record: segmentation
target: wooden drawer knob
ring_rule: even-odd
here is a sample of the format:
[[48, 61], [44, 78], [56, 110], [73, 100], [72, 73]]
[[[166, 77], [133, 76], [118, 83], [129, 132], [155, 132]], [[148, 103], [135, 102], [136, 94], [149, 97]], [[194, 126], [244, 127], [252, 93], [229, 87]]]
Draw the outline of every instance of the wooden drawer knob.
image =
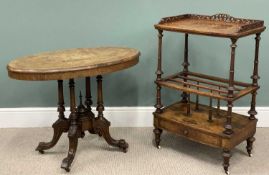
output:
[[188, 135], [189, 131], [188, 133], [188, 130], [184, 130], [183, 133], [184, 135]]

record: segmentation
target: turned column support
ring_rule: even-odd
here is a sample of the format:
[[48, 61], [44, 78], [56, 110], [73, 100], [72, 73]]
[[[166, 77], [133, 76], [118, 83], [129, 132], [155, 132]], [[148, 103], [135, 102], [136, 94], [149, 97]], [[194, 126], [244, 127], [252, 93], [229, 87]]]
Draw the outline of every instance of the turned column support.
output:
[[64, 113], [65, 112], [64, 101], [63, 86], [63, 80], [58, 80], [58, 106], [57, 110], [59, 114], [59, 116], [58, 114], [59, 119], [66, 119]]
[[[157, 86], [156, 87], [156, 103], [154, 107], [156, 108], [155, 113], [160, 113], [162, 112], [162, 108], [163, 106], [161, 102], [161, 86], [156, 83], [158, 81], [160, 81], [163, 73], [162, 68], [162, 42], [163, 32], [162, 30], [158, 30], [158, 52], [157, 67], [157, 71], [154, 73], [158, 76], [157, 77], [155, 82]], [[155, 128], [153, 131], [155, 135], [155, 140], [157, 148], [160, 148], [159, 143], [160, 145], [160, 138], [161, 132], [162, 130], [156, 127]]]
[[[156, 82], [161, 80], [161, 77], [163, 73], [162, 68], [162, 42], [163, 32], [162, 30], [158, 30], [159, 34], [158, 32], [158, 56], [157, 71], [154, 73], [157, 75]], [[162, 106], [161, 99], [161, 86], [157, 84], [156, 91], [156, 102], [155, 106], [156, 110], [155, 112], [157, 113], [161, 113], [163, 105]]]
[[70, 122], [71, 126], [76, 126], [77, 124], [76, 106], [75, 88], [75, 84], [74, 79], [70, 79], [69, 81], [70, 97]]
[[103, 99], [102, 84], [102, 77], [103, 76], [99, 75], [96, 77], [97, 83], [97, 105], [96, 109], [98, 112], [97, 118], [99, 119], [103, 119], [104, 118], [103, 114], [104, 108]]
[[92, 107], [91, 107], [93, 103], [92, 101], [91, 88], [91, 79], [90, 77], [86, 77], [85, 80], [86, 87], [84, 88], [86, 88], [86, 92], [85, 103], [87, 116], [89, 117], [92, 122], [90, 123], [92, 123], [91, 126], [88, 131], [92, 134], [95, 134], [95, 132], [93, 128], [93, 121], [95, 118], [95, 116], [93, 112], [92, 111]]
[[70, 97], [70, 110], [71, 112], [69, 118], [70, 122], [70, 126], [68, 132], [69, 144], [69, 148], [67, 157], [63, 159], [61, 167], [62, 168], [66, 170], [68, 172], [70, 171], [70, 167], [74, 159], [76, 153], [78, 141], [78, 138], [81, 137], [81, 127], [79, 127], [78, 122], [78, 116], [76, 111], [75, 85], [74, 79], [70, 79], [69, 81]]
[[235, 52], [237, 45], [236, 46], [237, 39], [232, 38], [231, 40], [232, 42], [231, 46], [230, 44], [231, 50], [231, 57], [230, 64], [229, 79], [228, 93], [228, 97], [232, 98], [233, 97], [233, 93], [235, 89], [234, 88], [234, 75], [235, 59]]
[[[188, 59], [188, 44], [189, 46], [188, 41], [189, 36], [186, 32], [185, 37], [184, 52], [184, 62], [182, 63], [183, 69], [183, 76], [185, 76], [186, 78], [188, 71], [188, 66], [190, 65]], [[184, 91], [181, 95], [182, 99], [182, 102], [187, 103], [188, 101], [188, 94], [185, 92]], [[188, 80], [184, 79], [182, 80], [185, 82]], [[184, 86], [186, 86], [185, 84]]]
[[36, 151], [38, 151], [43, 154], [45, 149], [46, 150], [49, 149], [55, 146], [60, 138], [63, 132], [67, 132], [69, 127], [69, 123], [64, 114], [65, 110], [64, 103], [63, 84], [63, 80], [58, 80], [58, 106], [57, 110], [59, 114], [58, 115], [58, 119], [52, 126], [54, 131], [53, 136], [50, 142], [40, 142], [37, 148], [36, 147]]
[[[235, 58], [235, 52], [237, 45], [236, 46], [237, 39], [235, 38], [233, 38], [231, 39], [232, 43], [230, 47], [231, 47], [231, 56], [230, 65], [229, 78], [228, 95], [229, 98], [233, 98], [234, 94], [234, 76]], [[233, 133], [232, 126], [232, 112], [233, 102], [232, 100], [228, 100], [227, 107], [228, 107], [226, 119], [225, 129], [224, 133], [228, 135], [231, 135]]]
[[85, 79], [86, 87], [86, 98], [85, 103], [87, 111], [91, 113], [92, 115], [93, 113], [92, 114], [92, 109], [91, 107], [93, 103], [92, 101], [91, 88], [91, 79], [90, 77], [86, 77]]
[[184, 61], [182, 65], [184, 69], [183, 68], [183, 72], [188, 72], [188, 66], [190, 65], [188, 61], [188, 41], [189, 35], [187, 34], [185, 34], [185, 39], [184, 54]]
[[128, 149], [129, 146], [127, 142], [123, 139], [117, 140], [111, 137], [109, 130], [110, 123], [106, 118], [105, 119], [103, 114], [104, 108], [103, 98], [102, 83], [102, 77], [103, 76], [99, 75], [96, 77], [97, 83], [97, 105], [96, 109], [98, 112], [96, 120], [95, 118], [93, 129], [95, 133], [99, 134], [99, 136], [103, 136], [107, 143], [112, 146], [117, 147], [123, 150], [124, 153], [126, 153]]
[[[253, 75], [251, 76], [252, 82], [252, 86], [259, 87], [258, 82], [259, 78], [260, 78], [258, 74], [259, 55], [259, 44], [261, 39], [260, 34], [261, 36], [261, 33], [257, 33], [255, 39], [256, 43], [255, 44], [255, 55], [254, 62]], [[255, 119], [255, 115], [257, 115], [257, 112], [255, 108], [256, 106], [256, 99], [257, 91], [254, 91], [253, 93], [252, 91], [251, 107], [248, 113], [250, 115], [249, 118], [250, 120], [254, 120]]]

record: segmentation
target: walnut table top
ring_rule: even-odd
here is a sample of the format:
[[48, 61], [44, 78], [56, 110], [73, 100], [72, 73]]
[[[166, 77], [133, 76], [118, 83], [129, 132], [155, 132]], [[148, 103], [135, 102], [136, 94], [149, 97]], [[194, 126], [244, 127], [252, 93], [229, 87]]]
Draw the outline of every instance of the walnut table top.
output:
[[7, 66], [9, 77], [16, 79], [23, 80], [59, 80], [99, 75], [107, 73], [113, 72], [127, 68], [132, 66], [138, 63], [139, 59], [140, 52], [137, 50], [128, 48], [110, 47], [102, 47], [98, 48], [83, 48], [73, 49], [51, 52], [43, 53], [30, 56], [24, 57], [11, 61]]

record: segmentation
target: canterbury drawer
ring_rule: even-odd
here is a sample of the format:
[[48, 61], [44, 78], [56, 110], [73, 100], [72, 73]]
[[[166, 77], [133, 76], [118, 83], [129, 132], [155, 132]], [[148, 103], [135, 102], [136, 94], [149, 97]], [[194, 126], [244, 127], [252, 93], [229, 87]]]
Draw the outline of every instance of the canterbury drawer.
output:
[[199, 130], [198, 130], [185, 126], [182, 124], [164, 120], [159, 120], [158, 125], [161, 128], [177, 134], [185, 137], [191, 140], [208, 145], [216, 147], [221, 147], [221, 138], [217, 136], [212, 135], [208, 133], [203, 132]]

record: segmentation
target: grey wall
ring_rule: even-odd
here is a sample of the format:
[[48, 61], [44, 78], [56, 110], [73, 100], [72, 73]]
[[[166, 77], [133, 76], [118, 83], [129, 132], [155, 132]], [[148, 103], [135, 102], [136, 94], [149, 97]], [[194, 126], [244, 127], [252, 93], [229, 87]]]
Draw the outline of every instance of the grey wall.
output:
[[[155, 102], [155, 88], [154, 84], [156, 64], [157, 34], [153, 27], [162, 17], [187, 13], [207, 14], [212, 15], [220, 12], [230, 14], [236, 17], [263, 19], [266, 23], [269, 21], [268, 0], [241, 0], [227, 1], [205, 0], [201, 1], [193, 0], [171, 0], [167, 1], [155, 0], [41, 0], [0, 0], [0, 100], [0, 107], [56, 106], [56, 82], [29, 82], [12, 80], [7, 77], [6, 64], [11, 60], [17, 57], [46, 51], [69, 48], [107, 46], [125, 46], [139, 49], [142, 54], [138, 65], [130, 69], [105, 76], [104, 89], [105, 104], [111, 106], [152, 106]], [[196, 36], [190, 36], [190, 70], [227, 77], [230, 52], [229, 47], [230, 43], [229, 39], [224, 39]], [[165, 73], [171, 73], [181, 69], [180, 65], [183, 59], [183, 35], [178, 33], [164, 33], [164, 56], [165, 64], [164, 69]], [[254, 37], [239, 39], [236, 62], [236, 79], [244, 81], [250, 81], [254, 54]], [[269, 32], [265, 31], [262, 36], [260, 58], [260, 81], [261, 89], [258, 95], [258, 106], [268, 106], [269, 73], [268, 64]], [[171, 90], [165, 90], [163, 96], [165, 100], [164, 105], [179, 98], [177, 93]], [[249, 99], [247, 96], [235, 104], [245, 106], [249, 104]], [[85, 90], [82, 79], [76, 81], [78, 89]], [[67, 82], [65, 86], [67, 96]]]

